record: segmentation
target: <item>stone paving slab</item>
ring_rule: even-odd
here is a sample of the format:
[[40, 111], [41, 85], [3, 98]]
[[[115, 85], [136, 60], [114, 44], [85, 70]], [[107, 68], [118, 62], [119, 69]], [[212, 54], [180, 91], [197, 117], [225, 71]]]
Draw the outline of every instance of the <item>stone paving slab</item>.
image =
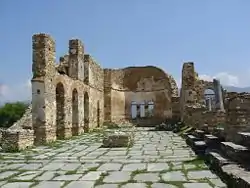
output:
[[[150, 131], [146, 128], [135, 128], [135, 134], [134, 145], [129, 148], [101, 148], [103, 133], [88, 133], [75, 137], [70, 140], [61, 140], [46, 146], [41, 146], [18, 153], [0, 153], [0, 187], [7, 188], [50, 188], [76, 188], [80, 187], [89, 188], [188, 188], [196, 188], [227, 187], [217, 176], [210, 171], [203, 161], [199, 160], [191, 149], [186, 145], [185, 140], [173, 133], [162, 131]], [[128, 131], [127, 128], [122, 131]]]

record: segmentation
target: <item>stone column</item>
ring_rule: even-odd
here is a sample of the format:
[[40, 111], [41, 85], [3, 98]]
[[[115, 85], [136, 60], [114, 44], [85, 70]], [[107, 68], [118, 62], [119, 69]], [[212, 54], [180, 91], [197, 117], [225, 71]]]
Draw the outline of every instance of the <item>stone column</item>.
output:
[[215, 90], [215, 95], [216, 105], [216, 109], [223, 111], [225, 111], [223, 102], [222, 89], [221, 85], [219, 80], [215, 79], [213, 79], [213, 83]]
[[56, 96], [55, 87], [52, 81], [53, 81], [56, 72], [55, 69], [55, 42], [51, 36], [43, 33], [39, 33], [32, 36], [33, 50], [33, 60], [32, 69], [33, 73], [32, 84], [32, 123], [34, 131], [34, 141], [36, 145], [42, 144], [56, 140], [56, 124], [55, 126], [56, 118], [56, 103], [53, 101], [56, 101]]
[[212, 111], [212, 102], [211, 98], [208, 98], [207, 101], [207, 107], [209, 111]]

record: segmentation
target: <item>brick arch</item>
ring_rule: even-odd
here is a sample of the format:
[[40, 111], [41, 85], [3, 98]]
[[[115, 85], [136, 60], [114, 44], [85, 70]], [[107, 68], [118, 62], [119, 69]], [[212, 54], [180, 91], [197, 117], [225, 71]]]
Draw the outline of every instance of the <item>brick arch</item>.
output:
[[72, 101], [71, 99], [72, 107], [72, 135], [74, 136], [79, 134], [79, 128], [80, 130], [79, 123], [79, 94], [77, 89], [75, 87], [72, 91]]
[[126, 88], [131, 91], [135, 91], [137, 87], [137, 82], [142, 78], [147, 78], [154, 77], [152, 78], [156, 81], [164, 81], [164, 87], [158, 89], [160, 90], [167, 89], [171, 94], [171, 82], [168, 74], [161, 69], [157, 67], [153, 66], [145, 66], [143, 67], [127, 67], [120, 70], [124, 73], [123, 82], [123, 88]]
[[213, 82], [205, 81], [204, 80], [203, 87], [203, 92], [204, 94], [205, 90], [210, 89], [214, 91], [215, 91], [215, 89], [213, 85]]
[[60, 139], [64, 138], [65, 124], [65, 102], [66, 104], [65, 97], [65, 86], [62, 82], [58, 82], [55, 87], [56, 87], [55, 91], [56, 99], [56, 136], [59, 140]]
[[126, 89], [125, 96], [125, 111], [126, 117], [132, 117], [131, 110], [131, 100], [136, 100], [139, 98], [146, 101], [153, 100], [155, 105], [154, 112], [154, 116], [148, 119], [156, 119], [160, 121], [172, 115], [172, 95], [174, 90], [177, 90], [177, 92], [175, 91], [178, 95], [178, 90], [177, 85], [175, 81], [171, 76], [161, 69], [157, 67], [153, 66], [146, 66], [142, 67], [127, 67], [118, 71], [122, 71], [122, 82], [121, 84], [125, 91]]
[[88, 132], [89, 130], [89, 109], [90, 111], [89, 107], [90, 103], [89, 102], [89, 94], [86, 90], [84, 93], [84, 132]]
[[52, 81], [53, 85], [56, 86], [59, 82], [63, 84], [63, 85], [65, 89], [67, 85], [68, 85], [65, 80], [64, 76], [60, 75], [57, 75]]
[[82, 86], [78, 86], [80, 85], [75, 82], [77, 81], [74, 81], [70, 87], [69, 90], [71, 94], [74, 90], [77, 90], [78, 94], [81, 95], [82, 95], [83, 91], [82, 93], [82, 89], [79, 89], [83, 87]]

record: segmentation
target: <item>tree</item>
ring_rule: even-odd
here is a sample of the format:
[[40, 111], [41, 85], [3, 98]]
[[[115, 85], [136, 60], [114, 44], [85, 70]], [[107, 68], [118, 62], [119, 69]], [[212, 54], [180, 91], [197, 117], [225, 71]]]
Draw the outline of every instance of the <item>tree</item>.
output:
[[11, 103], [7, 103], [3, 106], [0, 109], [0, 127], [5, 128], [7, 128], [11, 126], [22, 117], [25, 112], [26, 109], [28, 108], [29, 104], [25, 102], [15, 102]]

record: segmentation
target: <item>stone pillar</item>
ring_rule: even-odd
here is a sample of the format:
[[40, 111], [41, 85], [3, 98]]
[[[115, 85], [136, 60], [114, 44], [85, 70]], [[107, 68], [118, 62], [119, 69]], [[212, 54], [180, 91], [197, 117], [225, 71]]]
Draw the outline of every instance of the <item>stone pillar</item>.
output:
[[196, 75], [193, 62], [187, 62], [183, 64], [182, 73], [182, 83], [180, 97], [180, 108], [181, 120], [185, 122], [184, 118], [186, 115], [186, 105], [194, 105], [197, 100], [197, 94], [195, 90], [196, 80]]
[[84, 83], [87, 85], [89, 85], [89, 69], [90, 61], [92, 60], [90, 55], [89, 54], [85, 54], [84, 57]]
[[212, 111], [212, 102], [211, 98], [207, 98], [209, 99], [206, 99], [206, 105], [209, 111]]
[[104, 96], [104, 122], [106, 122], [110, 123], [111, 121], [112, 106], [111, 103], [111, 70], [109, 69], [104, 69], [104, 94], [103, 92]]
[[69, 76], [75, 79], [78, 79], [84, 81], [84, 48], [82, 42], [78, 39], [73, 39], [69, 41]]
[[217, 109], [221, 111], [225, 111], [223, 101], [222, 88], [219, 80], [215, 79], [213, 79], [213, 83], [215, 90], [216, 107], [216, 109]]
[[55, 76], [55, 43], [51, 36], [44, 34], [35, 34], [32, 39], [33, 45], [33, 61], [32, 68], [33, 72], [32, 85], [32, 123], [34, 131], [34, 141], [36, 145], [42, 144], [56, 140], [55, 126], [56, 118], [56, 107], [55, 102], [56, 98], [55, 87], [53, 83], [53, 80]]

